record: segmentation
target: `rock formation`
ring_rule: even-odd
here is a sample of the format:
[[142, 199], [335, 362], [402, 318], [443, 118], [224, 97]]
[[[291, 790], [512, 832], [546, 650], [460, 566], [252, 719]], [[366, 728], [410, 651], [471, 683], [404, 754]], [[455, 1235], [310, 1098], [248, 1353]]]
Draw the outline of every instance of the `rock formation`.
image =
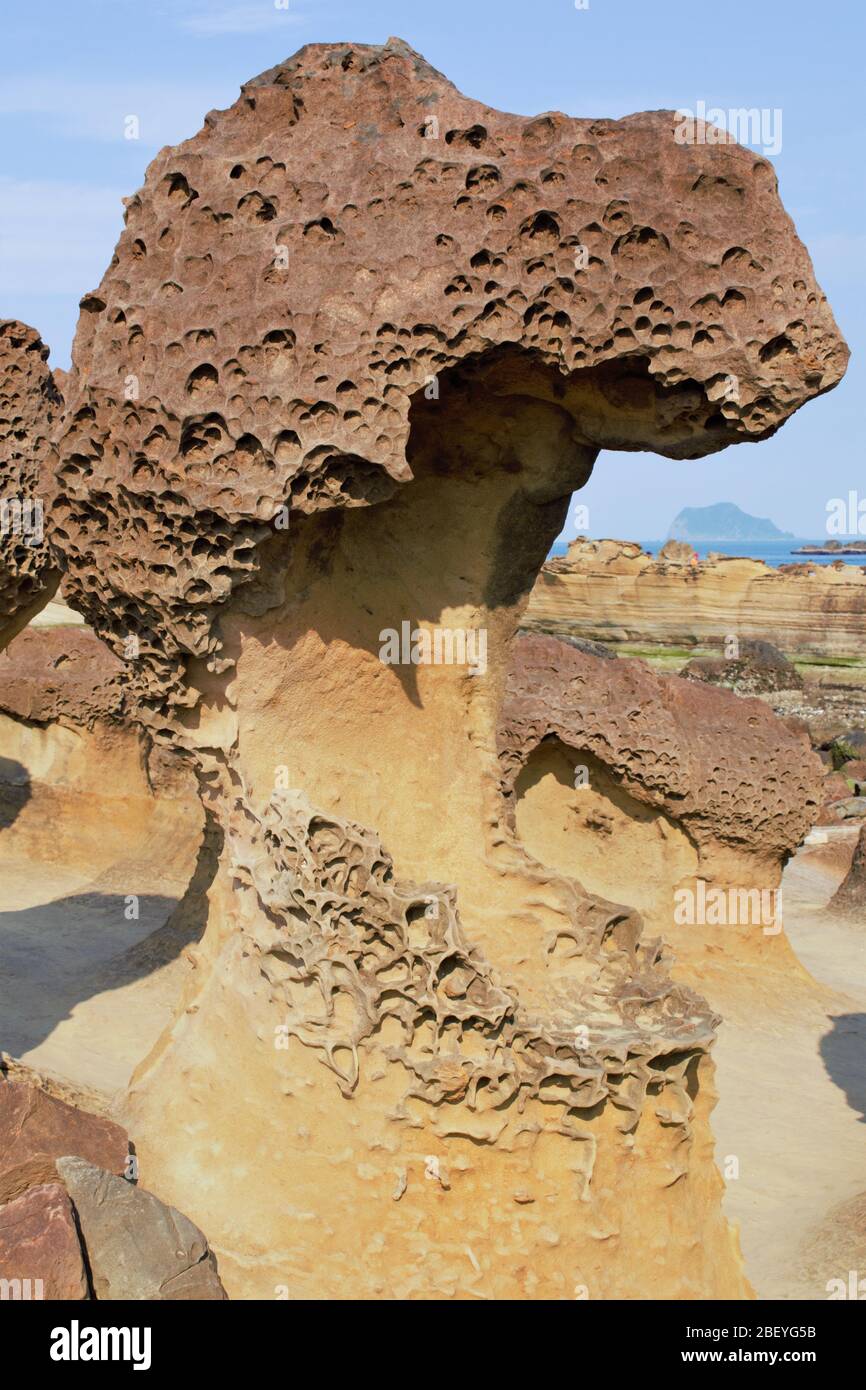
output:
[[[543, 863], [555, 865], [597, 893], [630, 905], [688, 964], [700, 963], [708, 945], [738, 959], [738, 968], [782, 950], [792, 964], [771, 895], [778, 889], [783, 866], [816, 820], [823, 770], [819, 761], [762, 702], [655, 672], [640, 660], [599, 660], [555, 639], [532, 634], [515, 640], [501, 722], [500, 745], [504, 792], [519, 839]], [[741, 920], [694, 920], [678, 931], [675, 896], [683, 889], [698, 895], [716, 890], [766, 893], [767, 918], [744, 910]]]
[[611, 540], [591, 541], [581, 537], [571, 543], [567, 555], [550, 559], [544, 565], [533, 590], [524, 622], [529, 629], [598, 640], [684, 645], [721, 643], [727, 635], [773, 642], [788, 655], [807, 654], [818, 657], [854, 657], [862, 655], [866, 641], [866, 567], [844, 564], [791, 564], [774, 568], [761, 561], [715, 555], [692, 565], [693, 548], [672, 541], [653, 559], [636, 543]]
[[45, 536], [46, 512], [49, 502], [49, 440], [53, 424], [58, 419], [62, 402], [47, 364], [48, 352], [35, 330], [13, 320], [0, 320], [0, 649], [24, 627], [55, 591], [60, 576], [52, 565]]
[[21, 720], [46, 725], [59, 722], [91, 729], [97, 723], [123, 723], [125, 707], [125, 666], [89, 627], [77, 627], [31, 627], [22, 632], [0, 655], [0, 710]]
[[206, 1228], [231, 1293], [301, 1297], [739, 1297], [748, 1294], [710, 1156], [712, 1011], [670, 975], [660, 944], [643, 936], [640, 914], [535, 857], [520, 843], [502, 785], [497, 741], [510, 647], [535, 576], [600, 448], [648, 449], [685, 459], [772, 434], [799, 405], [838, 382], [848, 356], [804, 250], [778, 200], [771, 164], [734, 144], [677, 144], [674, 112], [615, 121], [505, 115], [464, 97], [401, 41], [383, 46], [313, 45], [246, 85], [229, 111], [210, 113], [199, 135], [153, 160], [102, 284], [84, 298], [56, 447], [57, 494], [50, 533], [68, 597], [123, 664], [127, 705], [150, 739], [191, 762], [222, 847], [206, 892], [210, 915], [176, 1019], [138, 1070], [127, 1106], [154, 1189]]
[[684, 666], [680, 674], [686, 679], [720, 685], [743, 694], [757, 694], [802, 688], [804, 683], [796, 668], [772, 643], [745, 639], [736, 643], [737, 656], [694, 658]]
[[853, 918], [866, 925], [866, 823], [860, 831], [850, 868], [830, 903], [831, 910]]
[[203, 1235], [188, 1219], [133, 1183], [138, 1173], [127, 1134], [110, 1119], [82, 1108], [57, 1094], [33, 1072], [25, 1079], [0, 1079], [0, 1277], [4, 1298], [31, 1300], [225, 1299], [214, 1258]]
[[75, 1153], [109, 1171], [122, 1176], [127, 1170], [129, 1158], [129, 1141], [122, 1128], [105, 1117], [93, 1115], [50, 1095], [37, 1085], [7, 1079], [0, 1082], [0, 1139], [3, 1145], [0, 1160], [0, 1204], [9, 1203], [35, 1185], [56, 1182], [55, 1160], [66, 1154]]
[[56, 1168], [73, 1203], [96, 1299], [115, 1301], [144, 1300], [222, 1300], [226, 1297], [218, 1276], [216, 1261], [202, 1232], [180, 1212], [162, 1203], [150, 1193], [76, 1156], [58, 1158]]
[[721, 844], [752, 858], [761, 870], [782, 863], [813, 825], [823, 771], [819, 760], [805, 751], [801, 740], [759, 700], [738, 700], [733, 694], [674, 676], [660, 676], [639, 660], [600, 660], [554, 638], [531, 634], [515, 640], [501, 720], [501, 758], [505, 772], [504, 794], [512, 799], [517, 780], [535, 752], [554, 740], [604, 766], [621, 789], [675, 820], [686, 830], [702, 869]]

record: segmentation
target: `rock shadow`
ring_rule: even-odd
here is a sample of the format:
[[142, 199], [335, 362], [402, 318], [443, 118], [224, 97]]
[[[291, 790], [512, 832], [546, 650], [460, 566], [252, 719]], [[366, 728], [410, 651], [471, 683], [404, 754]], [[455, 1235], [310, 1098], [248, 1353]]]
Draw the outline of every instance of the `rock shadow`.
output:
[[828, 1017], [833, 1026], [821, 1039], [820, 1050], [826, 1071], [832, 1080], [844, 1093], [848, 1106], [858, 1112], [860, 1123], [866, 1123], [866, 1013], [859, 1012]]
[[0, 831], [11, 826], [30, 799], [31, 795], [31, 782], [30, 775], [26, 767], [16, 760], [0, 755]]

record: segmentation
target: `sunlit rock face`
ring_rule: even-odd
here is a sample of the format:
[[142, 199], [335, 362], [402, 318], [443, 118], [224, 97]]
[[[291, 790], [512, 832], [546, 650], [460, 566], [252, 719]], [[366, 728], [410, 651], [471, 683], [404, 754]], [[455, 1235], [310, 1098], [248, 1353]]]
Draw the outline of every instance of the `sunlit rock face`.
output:
[[139, 1069], [128, 1102], [150, 1186], [206, 1229], [230, 1294], [381, 1297], [736, 1297], [748, 1294], [710, 1154], [712, 1012], [670, 975], [658, 940], [646, 941], [640, 914], [526, 852], [503, 791], [497, 741], [509, 649], [534, 579], [600, 448], [652, 449], [682, 459], [764, 436], [842, 375], [847, 354], [764, 160], [735, 145], [679, 145], [672, 112], [614, 122], [506, 115], [467, 99], [399, 40], [383, 46], [315, 45], [246, 85], [232, 109], [210, 114], [198, 136], [153, 161], [102, 284], [84, 299], [56, 456], [58, 495], [51, 526], [69, 598], [127, 666], [126, 698], [148, 734], [191, 760], [224, 844], [208, 890], [210, 916], [177, 1018]]
[[50, 599], [58, 584], [58, 575], [51, 562], [45, 537], [50, 491], [49, 437], [60, 412], [62, 401], [47, 364], [48, 351], [35, 330], [15, 320], [0, 320], [0, 651]]
[[804, 563], [773, 567], [763, 561], [715, 554], [696, 562], [693, 547], [670, 541], [656, 557], [647, 554], [637, 542], [576, 538], [565, 555], [547, 559], [533, 589], [523, 622], [529, 629], [562, 635], [576, 633], [592, 639], [668, 645], [704, 644], [723, 648], [727, 636], [776, 643], [789, 655], [802, 654], [814, 657], [853, 657], [861, 654], [866, 640], [866, 568], [857, 565]]

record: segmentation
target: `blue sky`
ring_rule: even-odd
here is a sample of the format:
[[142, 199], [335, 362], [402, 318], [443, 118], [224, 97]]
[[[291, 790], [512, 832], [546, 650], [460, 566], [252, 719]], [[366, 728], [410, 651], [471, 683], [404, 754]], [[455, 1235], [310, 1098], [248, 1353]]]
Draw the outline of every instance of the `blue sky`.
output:
[[[81, 295], [99, 282], [122, 225], [120, 199], [141, 185], [146, 165], [160, 147], [193, 135], [207, 110], [232, 104], [240, 83], [312, 41], [382, 42], [392, 33], [406, 39], [468, 95], [525, 115], [555, 108], [577, 116], [616, 117], [641, 110], [751, 107], [781, 109], [783, 139], [776, 163], [782, 197], [813, 257], [818, 276], [855, 356], [838, 390], [805, 408], [770, 442], [731, 448], [703, 462], [673, 462], [648, 454], [601, 454], [592, 481], [576, 500], [589, 506], [591, 534], [647, 539], [663, 535], [678, 508], [729, 500], [802, 536], [823, 535], [827, 501], [856, 489], [866, 498], [862, 416], [866, 381], [861, 352], [866, 328], [866, 181], [863, 176], [866, 117], [861, 96], [866, 7], [851, 0], [732, 0], [710, 5], [670, 0], [590, 0], [585, 10], [570, 0], [345, 0], [287, 0], [287, 9], [264, 0], [4, 0], [0, 80], [0, 314], [34, 324], [52, 348], [52, 364], [67, 366]], [[139, 117], [140, 139], [124, 138], [124, 117]]]

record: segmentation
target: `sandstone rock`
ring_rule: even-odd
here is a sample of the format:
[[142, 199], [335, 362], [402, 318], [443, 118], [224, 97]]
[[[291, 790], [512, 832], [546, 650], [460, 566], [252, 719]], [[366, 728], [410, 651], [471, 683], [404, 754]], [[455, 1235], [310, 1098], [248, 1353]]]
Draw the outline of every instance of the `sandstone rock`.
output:
[[19, 718], [38, 723], [64, 720], [90, 728], [95, 722], [121, 720], [124, 709], [124, 664], [88, 627], [31, 627], [22, 632], [0, 655], [0, 708]]
[[538, 576], [523, 623], [529, 629], [560, 634], [575, 633], [594, 640], [706, 646], [723, 642], [727, 634], [774, 643], [790, 655], [860, 657], [866, 643], [866, 566], [809, 564], [774, 568], [761, 561], [718, 555], [702, 559], [696, 567], [660, 554], [653, 559], [632, 543], [611, 540], [593, 541], [580, 538], [572, 543], [566, 556], [547, 560]]
[[0, 648], [24, 627], [55, 591], [59, 578], [50, 558], [45, 532], [50, 501], [49, 437], [62, 403], [47, 364], [48, 351], [35, 331], [15, 320], [0, 320]]
[[[403, 42], [311, 46], [246, 85], [229, 111], [210, 113], [199, 135], [153, 160], [103, 282], [84, 301], [57, 447], [58, 496], [51, 531], [70, 599], [119, 658], [133, 636], [140, 650], [125, 687], [132, 714], [155, 739], [192, 760], [223, 838], [196, 969], [172, 1026], [138, 1071], [128, 1101], [149, 1174], [224, 1247], [233, 1290], [273, 1298], [276, 1251], [304, 1250], [285, 1277], [295, 1296], [569, 1298], [579, 1269], [597, 1297], [653, 1294], [665, 1297], [742, 1296], [747, 1290], [722, 1210], [710, 1136], [712, 1010], [679, 981], [638, 913], [529, 853], [511, 826], [495, 746], [509, 649], [532, 582], [601, 448], [643, 448], [684, 459], [771, 434], [800, 404], [840, 379], [848, 354], [763, 160], [731, 143], [678, 145], [674, 112], [603, 121], [507, 115], [465, 98]], [[404, 626], [484, 643], [484, 663], [385, 660], [382, 641]], [[766, 796], [768, 856], [804, 818], [812, 795], [798, 742], [799, 771]], [[724, 820], [735, 842], [757, 815], [736, 792]], [[220, 1132], [220, 1173], [247, 1175], [242, 1210], [230, 1181], [214, 1182], [213, 1133]], [[691, 774], [656, 768], [661, 785], [692, 786]], [[691, 789], [695, 825], [714, 796]], [[225, 1056], [244, 1085], [225, 1085]], [[720, 383], [737, 375], [737, 401]]]
[[[812, 748], [812, 740], [808, 721], [797, 715], [789, 715], [785, 716], [780, 716], [783, 722], [789, 730], [793, 733], [811, 750]], [[819, 753], [818, 755], [821, 761], [825, 761]]]
[[802, 688], [803, 680], [795, 667], [769, 642], [744, 640], [740, 645], [740, 655], [736, 658], [696, 658], [687, 663], [680, 673], [683, 678], [724, 686], [744, 694], [754, 694]]
[[829, 904], [830, 910], [856, 919], [866, 925], [866, 823], [861, 828], [850, 868]]
[[686, 542], [670, 538], [659, 551], [659, 559], [667, 564], [682, 565], [694, 565], [697, 553], [692, 545]]
[[854, 786], [858, 789], [856, 794], [860, 795], [859, 787], [866, 787], [866, 760], [861, 758], [849, 760], [842, 764], [841, 775], [847, 786]]
[[0, 1049], [0, 1081], [23, 1082], [70, 1106], [94, 1115], [105, 1115], [108, 1110], [108, 1103], [105, 1095], [91, 1088], [78, 1085], [66, 1079], [41, 1072]]
[[58, 1158], [56, 1167], [75, 1208], [87, 1256], [95, 1297], [101, 1300], [218, 1300], [226, 1297], [218, 1276], [216, 1261], [202, 1232], [186, 1217], [151, 1194], [77, 1157]]
[[88, 1298], [88, 1283], [71, 1203], [63, 1186], [56, 1180], [52, 1183], [35, 1185], [16, 1198], [0, 1206], [0, 1285], [9, 1290], [2, 1297], [54, 1300], [80, 1300]]
[[91, 1114], [74, 1107], [31, 1084], [15, 1081], [0, 1081], [0, 1203], [13, 1201], [33, 1185], [56, 1182], [55, 1159], [73, 1153], [121, 1175], [126, 1170], [129, 1150], [128, 1138], [122, 1128], [104, 1116]]
[[832, 772], [825, 776], [821, 785], [821, 794], [823, 803], [832, 803], [849, 797], [850, 789], [846, 776], [841, 773]]
[[659, 809], [687, 829], [690, 840], [710, 859], [720, 842], [781, 863], [809, 830], [825, 783], [817, 757], [804, 750], [802, 742], [760, 700], [748, 701], [748, 723], [743, 720], [743, 703], [732, 694], [675, 677], [658, 675], [641, 661], [625, 659], [604, 663], [554, 638], [534, 634], [521, 636], [513, 645], [500, 731], [501, 759], [509, 795], [533, 751], [553, 737], [604, 765], [624, 791]]

